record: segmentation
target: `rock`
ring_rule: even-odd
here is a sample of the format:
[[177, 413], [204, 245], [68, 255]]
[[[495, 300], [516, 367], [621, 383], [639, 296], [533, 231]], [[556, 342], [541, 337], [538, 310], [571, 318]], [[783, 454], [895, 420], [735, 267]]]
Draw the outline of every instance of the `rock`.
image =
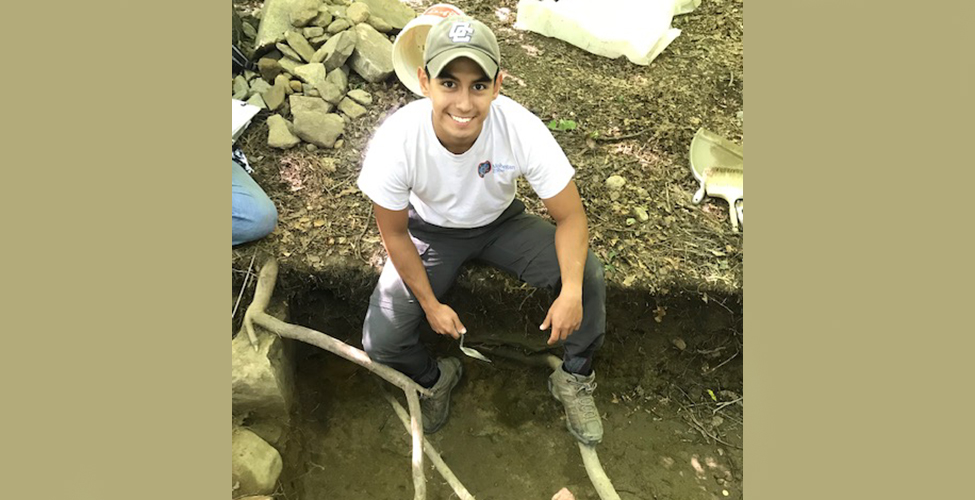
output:
[[343, 65], [353, 53], [358, 43], [358, 38], [355, 32], [351, 31], [344, 31], [332, 37], [319, 49], [313, 55], [311, 61], [323, 63], [327, 71], [331, 71]]
[[641, 187], [637, 189], [637, 195], [641, 198], [647, 198], [650, 196], [648, 191]]
[[352, 0], [331, 0], [333, 4], [348, 6], [352, 4]]
[[382, 33], [389, 33], [393, 28], [389, 23], [380, 17], [379, 17], [371, 13], [369, 17], [366, 21], [366, 23], [373, 27], [378, 31]]
[[671, 340], [672, 343], [678, 350], [683, 351], [685, 350], [687, 346], [685, 341], [678, 337], [676, 337]]
[[359, 89], [355, 89], [348, 92], [348, 97], [360, 104], [365, 105], [372, 105], [372, 96], [367, 92], [363, 90]]
[[275, 80], [274, 86], [266, 92], [261, 95], [268, 108], [273, 111], [278, 109], [284, 101], [286, 95], [285, 84], [279, 78], [284, 75], [280, 75]]
[[293, 93], [293, 89], [291, 85], [291, 80], [286, 75], [282, 74], [275, 78], [275, 85], [280, 85], [284, 87], [285, 93], [286, 95], [290, 95]]
[[400, 29], [404, 28], [407, 23], [417, 15], [413, 9], [398, 0], [359, 0], [369, 6], [370, 16], [378, 16], [389, 23], [393, 28]]
[[305, 26], [317, 17], [320, 4], [319, 0], [302, 0], [294, 5], [290, 14], [291, 25], [298, 28]]
[[636, 219], [634, 218], [627, 218], [625, 222], [627, 226], [631, 226], [635, 224], [636, 223]]
[[309, 63], [295, 68], [294, 75], [304, 82], [314, 86], [324, 82], [326, 77], [326, 67], [321, 63]]
[[283, 70], [292, 75], [294, 74], [294, 69], [303, 64], [297, 60], [293, 59], [289, 57], [285, 57], [278, 60], [279, 65], [283, 68]]
[[334, 144], [334, 148], [337, 149], [341, 148], [344, 144], [344, 140], [341, 139], [335, 142], [337, 143]]
[[367, 24], [359, 24], [354, 27], [357, 38], [355, 49], [349, 59], [350, 67], [354, 70], [368, 82], [375, 83], [385, 80], [393, 73], [392, 56], [392, 43], [383, 35]]
[[347, 91], [348, 85], [348, 78], [345, 72], [344, 72], [339, 69], [338, 70], [334, 70], [328, 73], [326, 80], [327, 82], [331, 83], [337, 87], [343, 92]]
[[325, 31], [323, 27], [313, 26], [315, 27], [307, 27], [302, 29], [302, 34], [307, 40], [311, 41], [312, 38], [318, 37], [324, 35]]
[[345, 94], [345, 89], [339, 87], [333, 83], [326, 81], [316, 87], [322, 99], [323, 99], [329, 103], [337, 105], [341, 102]]
[[633, 213], [640, 222], [645, 222], [649, 220], [649, 215], [646, 209], [642, 207], [633, 207]]
[[331, 34], [335, 34], [348, 29], [353, 25], [348, 19], [337, 19], [330, 24], [326, 29], [327, 32]]
[[317, 0], [266, 0], [261, 11], [261, 20], [258, 30], [258, 34], [254, 43], [255, 53], [263, 55], [277, 43], [283, 42], [285, 32], [293, 28], [291, 14], [300, 10], [305, 6], [311, 5], [310, 1], [315, 2], [317, 11]]
[[332, 108], [330, 104], [318, 97], [314, 97], [294, 95], [289, 98], [292, 112], [294, 115], [306, 113], [317, 113], [323, 115], [330, 112]]
[[[301, 142], [299, 138], [294, 135], [289, 128], [287, 120], [277, 113], [267, 118], [267, 124], [269, 129], [268, 138], [268, 146], [273, 148], [284, 149], [292, 148]], [[273, 394], [273, 390], [267, 389], [261, 389], [264, 391]], [[249, 398], [258, 399], [258, 397], [248, 396]]]
[[323, 35], [309, 39], [309, 42], [314, 46], [320, 47], [324, 43], [333, 36], [325, 32]]
[[274, 46], [286, 57], [298, 61], [304, 60], [303, 59], [300, 54], [299, 54], [291, 47], [285, 43], [278, 43]]
[[232, 432], [232, 483], [240, 485], [235, 493], [251, 495], [270, 494], [274, 492], [276, 484], [283, 467], [282, 459], [278, 451], [253, 432], [244, 428], [235, 428]]
[[249, 83], [259, 75], [253, 71], [249, 70], [244, 70], [243, 75], [245, 78]]
[[248, 97], [250, 93], [248, 84], [246, 80], [242, 75], [239, 75], [233, 79], [233, 99], [244, 100]]
[[293, 80], [289, 82], [291, 90], [295, 93], [302, 92], [303, 90], [303, 86], [302, 82], [294, 80]]
[[252, 40], [256, 38], [257, 34], [257, 30], [254, 26], [247, 22], [242, 22], [242, 30], [245, 37]]
[[347, 7], [339, 5], [327, 5], [326, 7], [329, 13], [333, 16], [333, 20], [341, 18], [347, 19]]
[[266, 58], [260, 58], [258, 61], [258, 70], [262, 78], [267, 82], [273, 82], [276, 76], [281, 73], [283, 69], [276, 59]]
[[701, 124], [701, 119], [696, 117], [693, 117], [689, 118], [689, 121], [692, 125], [697, 126]]
[[307, 96], [309, 91], [315, 90], [314, 86], [307, 83], [302, 83], [302, 88], [301, 92]]
[[236, 46], [239, 42], [242, 36], [242, 26], [243, 22], [240, 16], [235, 7], [232, 6], [232, 44]]
[[615, 191], [620, 189], [626, 184], [626, 180], [622, 177], [618, 175], [613, 175], [606, 179], [605, 183], [608, 188]]
[[363, 107], [351, 99], [346, 96], [338, 105], [338, 109], [353, 119], [359, 118], [368, 111]]
[[305, 145], [305, 150], [309, 152], [314, 152], [318, 150], [320, 148], [314, 144], [310, 144], [310, 143]]
[[270, 90], [272, 86], [267, 82], [263, 79], [259, 78], [253, 81], [250, 86], [249, 97], [258, 94], [262, 94]]
[[254, 94], [246, 101], [250, 104], [258, 107], [262, 109], [267, 109], [267, 106], [262, 97], [261, 94]]
[[323, 28], [329, 25], [333, 20], [333, 15], [329, 10], [327, 5], [320, 6], [318, 16], [311, 22], [314, 26]]
[[359, 1], [357, 1], [350, 4], [347, 9], [347, 14], [348, 18], [352, 23], [357, 24], [364, 22], [370, 17], [370, 11], [368, 5]]
[[295, 31], [289, 31], [285, 33], [285, 37], [289, 45], [300, 55], [302, 60], [310, 62], [311, 58], [315, 51], [315, 50], [307, 40], [299, 33]]
[[337, 139], [344, 131], [344, 122], [340, 116], [334, 113], [325, 114], [314, 112], [298, 112], [293, 114], [294, 120], [295, 134], [301, 139], [321, 147], [332, 147]]

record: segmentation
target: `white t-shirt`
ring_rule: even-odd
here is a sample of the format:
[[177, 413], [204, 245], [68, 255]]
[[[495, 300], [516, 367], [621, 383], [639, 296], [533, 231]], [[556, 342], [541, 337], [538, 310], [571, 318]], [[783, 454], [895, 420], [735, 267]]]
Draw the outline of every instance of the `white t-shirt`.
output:
[[424, 221], [438, 226], [452, 228], [471, 228], [485, 226], [498, 218], [515, 198], [517, 177], [524, 176], [538, 196], [543, 199], [552, 198], [567, 186], [575, 171], [551, 133], [538, 117], [510, 98], [499, 95], [493, 102], [480, 134], [471, 148], [459, 155], [449, 152], [436, 137], [432, 121], [432, 102], [427, 98], [415, 101], [405, 106], [384, 121], [372, 138], [358, 179], [358, 186], [372, 201], [389, 210], [402, 210], [411, 204]]

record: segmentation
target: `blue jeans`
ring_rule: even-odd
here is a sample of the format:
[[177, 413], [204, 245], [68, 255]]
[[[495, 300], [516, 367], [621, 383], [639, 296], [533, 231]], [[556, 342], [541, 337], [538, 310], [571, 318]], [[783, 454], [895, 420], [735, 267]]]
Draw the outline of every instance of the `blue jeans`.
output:
[[276, 225], [277, 217], [277, 211], [274, 205], [265, 193], [238, 163], [232, 161], [232, 246], [260, 239], [273, 231]]

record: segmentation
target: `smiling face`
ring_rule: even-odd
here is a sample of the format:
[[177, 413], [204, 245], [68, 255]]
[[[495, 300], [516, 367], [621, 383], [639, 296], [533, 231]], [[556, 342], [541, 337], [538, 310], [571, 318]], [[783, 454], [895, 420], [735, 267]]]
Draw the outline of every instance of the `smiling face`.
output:
[[418, 68], [418, 78], [423, 94], [431, 99], [433, 107], [433, 125], [436, 135], [443, 146], [454, 154], [460, 154], [468, 150], [475, 142], [481, 131], [490, 109], [491, 102], [498, 96], [501, 87], [502, 75], [498, 74], [496, 81], [492, 81], [491, 76], [485, 74], [481, 67], [470, 58], [461, 57], [449, 63], [437, 77], [428, 78], [423, 68]]

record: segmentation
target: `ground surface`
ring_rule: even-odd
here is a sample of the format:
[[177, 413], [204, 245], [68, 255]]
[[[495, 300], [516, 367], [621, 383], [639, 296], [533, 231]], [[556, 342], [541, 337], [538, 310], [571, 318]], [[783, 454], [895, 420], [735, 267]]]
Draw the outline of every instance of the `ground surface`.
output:
[[[604, 261], [610, 286], [645, 291], [655, 295], [684, 294], [741, 295], [743, 290], [743, 235], [731, 231], [725, 201], [710, 199], [698, 207], [689, 201], [697, 186], [688, 166], [689, 143], [699, 127], [705, 127], [739, 144], [743, 143], [743, 19], [743, 4], [735, 0], [705, 0], [695, 12], [675, 17], [672, 25], [683, 32], [650, 66], [638, 66], [622, 58], [614, 60], [596, 56], [558, 40], [514, 29], [516, 0], [453, 2], [467, 12], [492, 26], [498, 37], [507, 78], [501, 92], [520, 102], [546, 122], [565, 118], [577, 122], [578, 129], [553, 133], [577, 170], [576, 180], [589, 216], [592, 248]], [[300, 148], [283, 152], [266, 147], [267, 129], [261, 114], [242, 139], [243, 148], [256, 170], [255, 177], [276, 204], [280, 215], [278, 228], [270, 237], [233, 251], [234, 267], [244, 270], [255, 251], [278, 257], [284, 267], [306, 274], [369, 286], [384, 255], [369, 203], [354, 185], [363, 151], [375, 126], [398, 107], [417, 98], [393, 77], [385, 83], [369, 84], [353, 75], [350, 85], [370, 91], [376, 99], [367, 116], [352, 122], [341, 148], [310, 152]], [[544, 215], [544, 208], [526, 183], [518, 190], [531, 211]], [[610, 193], [604, 182], [611, 175], [622, 175], [628, 182], [617, 197]], [[636, 206], [646, 209], [649, 221], [626, 225]], [[419, 11], [434, 2], [416, 2]]]

